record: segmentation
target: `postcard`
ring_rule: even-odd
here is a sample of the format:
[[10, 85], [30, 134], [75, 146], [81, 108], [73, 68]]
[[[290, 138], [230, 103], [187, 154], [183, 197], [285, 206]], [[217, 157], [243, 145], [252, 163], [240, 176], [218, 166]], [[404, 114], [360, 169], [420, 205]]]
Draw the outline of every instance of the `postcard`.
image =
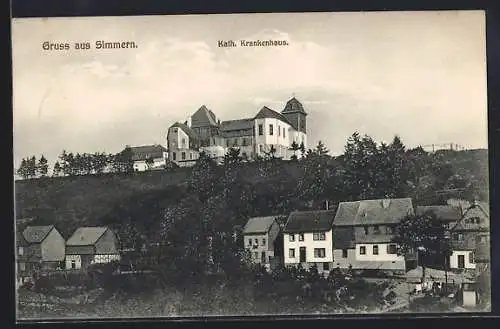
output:
[[153, 318], [170, 319], [236, 317], [338, 316], [356, 314], [489, 312], [491, 307], [489, 170], [488, 155], [485, 16], [484, 11], [383, 12], [179, 15], [100, 17], [18, 18], [12, 20], [13, 98], [17, 320], [49, 320]]

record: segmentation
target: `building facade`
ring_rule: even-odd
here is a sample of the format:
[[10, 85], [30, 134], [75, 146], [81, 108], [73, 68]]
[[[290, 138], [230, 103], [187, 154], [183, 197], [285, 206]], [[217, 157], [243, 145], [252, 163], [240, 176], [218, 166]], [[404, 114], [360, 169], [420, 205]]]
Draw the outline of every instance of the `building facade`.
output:
[[359, 270], [379, 270], [401, 272], [406, 270], [406, 258], [397, 254], [397, 245], [392, 242], [397, 224], [406, 216], [414, 213], [411, 198], [396, 199], [365, 200], [340, 203], [335, 216], [333, 244], [334, 266], [344, 269], [350, 267]]
[[65, 254], [65, 240], [56, 228], [51, 224], [46, 226], [28, 226], [21, 232], [16, 232], [16, 254], [17, 274], [18, 283], [22, 284], [32, 279], [35, 274], [45, 270], [53, 270], [59, 267], [64, 260]]
[[112, 230], [106, 227], [81, 227], [76, 230], [66, 243], [66, 269], [75, 269], [73, 270], [85, 269], [92, 264], [107, 263], [120, 260], [120, 255], [118, 245], [118, 239]]
[[449, 260], [450, 267], [451, 269], [470, 270], [476, 270], [476, 264], [475, 255], [478, 242], [484, 241], [489, 234], [489, 208], [485, 203], [474, 202], [465, 212], [460, 220], [450, 229], [451, 243], [453, 250]]
[[240, 154], [243, 158], [250, 159], [268, 154], [274, 150], [274, 156], [288, 160], [294, 155], [300, 158], [300, 152], [291, 150], [294, 144], [298, 147], [302, 144], [307, 148], [307, 129], [306, 120], [307, 114], [302, 105], [296, 98], [291, 98], [280, 113], [265, 106], [252, 118], [224, 121], [217, 119], [214, 113], [204, 105], [199, 109], [183, 123], [177, 122], [168, 129], [166, 146], [167, 145], [169, 159], [180, 166], [192, 166], [199, 157], [201, 151], [220, 162], [230, 148], [240, 149]]
[[291, 212], [285, 225], [283, 237], [284, 251], [284, 262], [285, 266], [296, 266], [300, 265], [307, 269], [314, 265], [316, 265], [320, 273], [329, 272], [333, 265], [333, 253], [332, 228], [335, 212], [331, 210], [320, 210], [316, 211], [303, 211]]
[[131, 147], [133, 165], [134, 171], [143, 171], [156, 169], [160, 169], [165, 167], [168, 155], [167, 150], [163, 146], [159, 145], [145, 145], [143, 146]]
[[244, 247], [248, 252], [253, 263], [265, 265], [269, 270], [276, 257], [281, 258], [275, 252], [276, 247], [275, 244], [277, 238], [280, 232], [280, 228], [274, 216], [268, 216], [266, 217], [255, 217], [248, 220], [243, 230], [244, 243]]

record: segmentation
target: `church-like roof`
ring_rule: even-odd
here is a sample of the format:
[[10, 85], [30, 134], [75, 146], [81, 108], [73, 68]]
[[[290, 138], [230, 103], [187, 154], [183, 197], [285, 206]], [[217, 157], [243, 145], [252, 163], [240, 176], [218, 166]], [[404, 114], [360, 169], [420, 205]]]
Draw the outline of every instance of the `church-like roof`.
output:
[[299, 112], [304, 114], [307, 115], [307, 114], [304, 109], [302, 104], [294, 97], [293, 98], [289, 100], [286, 104], [282, 113], [292, 113]]
[[215, 114], [204, 105], [202, 105], [191, 117], [191, 127], [199, 127], [214, 126], [218, 126], [217, 121]]
[[265, 106], [257, 113], [257, 114], [254, 118], [254, 119], [271, 118], [279, 119], [280, 120], [291, 125], [291, 124], [285, 116], [280, 113], [273, 110]]

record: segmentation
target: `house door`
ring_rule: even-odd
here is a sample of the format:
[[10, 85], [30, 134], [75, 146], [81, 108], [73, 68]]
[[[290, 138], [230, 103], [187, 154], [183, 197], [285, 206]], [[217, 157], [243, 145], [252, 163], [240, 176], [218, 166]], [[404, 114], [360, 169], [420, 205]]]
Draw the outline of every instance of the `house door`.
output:
[[458, 255], [458, 268], [462, 269], [465, 268], [465, 256], [463, 255]]
[[299, 261], [302, 263], [306, 262], [306, 247], [300, 247], [299, 252]]
[[262, 263], [266, 263], [266, 252], [262, 251], [261, 254], [261, 261]]

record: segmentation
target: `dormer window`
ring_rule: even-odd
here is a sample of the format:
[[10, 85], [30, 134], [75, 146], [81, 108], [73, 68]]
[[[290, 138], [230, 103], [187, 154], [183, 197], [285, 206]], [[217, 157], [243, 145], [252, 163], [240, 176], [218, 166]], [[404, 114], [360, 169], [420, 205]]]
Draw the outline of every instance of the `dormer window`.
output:
[[367, 226], [365, 226], [364, 229], [364, 234], [367, 235], [369, 234], [369, 230]]
[[304, 234], [303, 233], [299, 233], [299, 241], [304, 241]]

